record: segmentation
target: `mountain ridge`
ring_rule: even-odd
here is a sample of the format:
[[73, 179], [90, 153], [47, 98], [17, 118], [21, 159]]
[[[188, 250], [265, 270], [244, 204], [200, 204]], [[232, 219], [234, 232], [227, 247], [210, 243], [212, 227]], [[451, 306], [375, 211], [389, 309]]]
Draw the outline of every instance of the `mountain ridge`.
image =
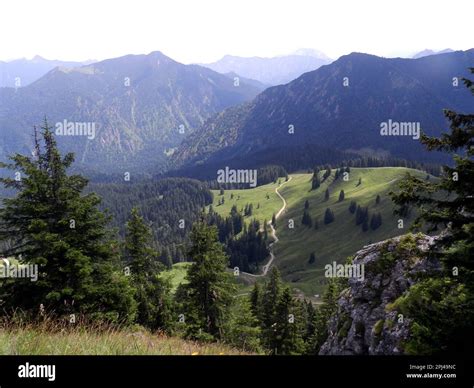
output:
[[[173, 157], [178, 165], [193, 166], [217, 161], [220, 155], [225, 154], [228, 159], [240, 157], [275, 147], [300, 146], [309, 144], [320, 145], [342, 151], [356, 151], [367, 148], [384, 150], [394, 157], [419, 160], [421, 147], [416, 139], [400, 136], [380, 136], [380, 124], [390, 120], [402, 122], [421, 122], [421, 128], [429, 134], [439, 134], [444, 130], [446, 122], [441, 110], [449, 108], [467, 112], [471, 103], [468, 92], [453, 85], [454, 79], [461, 85], [461, 78], [474, 61], [474, 49], [417, 59], [387, 58], [356, 52], [341, 57], [333, 63], [304, 74], [288, 84], [268, 88], [251, 101], [218, 114], [208, 121], [189, 138], [184, 141]], [[425, 155], [432, 161], [441, 161], [436, 155]], [[294, 133], [289, 135], [290, 125]], [[343, 86], [347, 77], [347, 87]]]
[[263, 57], [257, 56], [249, 57], [245, 57], [230, 55], [223, 56], [220, 60], [202, 65], [221, 73], [235, 72], [246, 78], [253, 79], [267, 85], [275, 85], [288, 83], [304, 73], [318, 68], [323, 65], [330, 63], [332, 60], [324, 54], [310, 49], [301, 49], [291, 54], [272, 57]]
[[136, 170], [161, 168], [168, 161], [165, 151], [177, 146], [182, 139], [212, 115], [228, 107], [253, 98], [261, 89], [241, 81], [237, 87], [232, 79], [201, 66], [180, 64], [162, 53], [157, 51], [145, 55], [130, 55], [106, 60], [77, 68], [56, 67], [39, 79], [24, 88], [0, 88], [0, 99], [2, 103], [2, 113], [0, 117], [0, 154], [3, 159], [10, 153], [20, 151], [30, 153], [32, 149], [31, 133], [34, 125], [40, 125], [46, 115], [52, 125], [62, 121], [96, 123], [96, 138], [88, 140], [76, 137], [57, 137], [60, 147], [76, 153], [78, 161], [91, 167], [123, 169], [132, 168]]
[[39, 79], [51, 70], [59, 66], [72, 68], [90, 64], [95, 62], [91, 60], [85, 61], [73, 61], [51, 60], [46, 59], [36, 54], [32, 59], [21, 58], [8, 61], [0, 61], [0, 87], [13, 87], [17, 88], [27, 86]]

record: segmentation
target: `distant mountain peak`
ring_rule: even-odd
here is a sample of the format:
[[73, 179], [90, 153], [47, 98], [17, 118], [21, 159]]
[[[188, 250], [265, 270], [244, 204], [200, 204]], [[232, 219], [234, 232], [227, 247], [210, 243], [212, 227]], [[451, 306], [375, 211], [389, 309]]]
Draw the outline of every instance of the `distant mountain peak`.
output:
[[0, 78], [0, 87], [17, 87], [15, 79], [19, 78], [21, 81], [21, 87], [24, 87], [38, 80], [55, 68], [59, 66], [65, 68], [76, 68], [93, 62], [95, 61], [80, 62], [56, 60], [50, 60], [36, 54], [32, 59], [25, 58], [17, 59], [5, 62], [0, 62], [0, 74], [3, 74]]
[[35, 55], [32, 59], [32, 61], [36, 62], [45, 61], [46, 61], [46, 59], [39, 55]]
[[171, 59], [171, 58], [167, 56], [162, 52], [158, 50], [150, 52], [147, 56], [149, 57], [164, 58]]
[[266, 85], [277, 85], [287, 83], [297, 78], [304, 73], [315, 70], [322, 66], [332, 62], [327, 56], [313, 49], [299, 49], [296, 53], [273, 57], [243, 57], [226, 55], [216, 62], [202, 65], [222, 74], [235, 73], [246, 78], [255, 80]]
[[332, 59], [327, 56], [327, 55], [320, 51], [315, 49], [309, 48], [300, 48], [292, 53], [292, 55], [307, 56], [321, 59], [330, 60]]
[[419, 52], [412, 56], [414, 57], [411, 58], [416, 59], [421, 58], [427, 56], [433, 55], [444, 54], [449, 53], [454, 51], [453, 49], [448, 48], [443, 50], [437, 51], [435, 51], [431, 49], [426, 49]]

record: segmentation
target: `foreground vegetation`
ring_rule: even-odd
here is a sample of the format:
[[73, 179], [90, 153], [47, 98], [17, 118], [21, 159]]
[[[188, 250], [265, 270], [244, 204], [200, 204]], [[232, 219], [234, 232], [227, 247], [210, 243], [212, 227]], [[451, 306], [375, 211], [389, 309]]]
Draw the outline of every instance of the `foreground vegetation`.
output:
[[159, 333], [153, 334], [142, 328], [133, 329], [129, 328], [118, 329], [111, 327], [84, 326], [78, 325], [53, 325], [49, 324], [12, 326], [0, 328], [0, 355], [246, 355], [250, 353], [219, 343], [201, 343]]

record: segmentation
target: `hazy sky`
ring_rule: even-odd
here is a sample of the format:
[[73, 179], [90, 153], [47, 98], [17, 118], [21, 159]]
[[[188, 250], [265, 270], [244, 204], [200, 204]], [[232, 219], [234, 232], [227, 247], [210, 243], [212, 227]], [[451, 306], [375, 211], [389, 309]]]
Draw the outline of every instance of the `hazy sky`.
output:
[[77, 60], [110, 58], [127, 54], [139, 54], [159, 50], [182, 63], [214, 61], [226, 54], [246, 56], [273, 56], [292, 52], [300, 48], [314, 48], [322, 51], [332, 58], [355, 51], [365, 52], [385, 56], [403, 56], [425, 49], [467, 49], [474, 46], [472, 24], [465, 16], [474, 13], [474, 0], [426, 1], [418, 0], [329, 0], [325, 1], [307, 0], [0, 0], [0, 56], [2, 60], [40, 55], [49, 59]]

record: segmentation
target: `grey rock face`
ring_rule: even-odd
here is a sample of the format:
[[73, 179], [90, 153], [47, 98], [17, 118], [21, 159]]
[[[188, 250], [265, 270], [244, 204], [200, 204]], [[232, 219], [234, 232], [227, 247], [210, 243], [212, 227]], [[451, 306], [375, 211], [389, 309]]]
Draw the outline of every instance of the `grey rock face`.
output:
[[353, 260], [352, 264], [363, 264], [365, 269], [365, 277], [362, 281], [354, 278], [349, 279], [349, 287], [340, 293], [336, 314], [330, 319], [328, 327], [329, 336], [321, 348], [319, 355], [390, 355], [403, 354], [403, 341], [409, 337], [411, 320], [398, 312], [390, 304], [405, 293], [417, 280], [417, 275], [425, 273], [432, 273], [440, 269], [439, 262], [428, 254], [431, 248], [439, 237], [434, 237], [423, 235], [405, 235], [367, 246], [357, 252]]

